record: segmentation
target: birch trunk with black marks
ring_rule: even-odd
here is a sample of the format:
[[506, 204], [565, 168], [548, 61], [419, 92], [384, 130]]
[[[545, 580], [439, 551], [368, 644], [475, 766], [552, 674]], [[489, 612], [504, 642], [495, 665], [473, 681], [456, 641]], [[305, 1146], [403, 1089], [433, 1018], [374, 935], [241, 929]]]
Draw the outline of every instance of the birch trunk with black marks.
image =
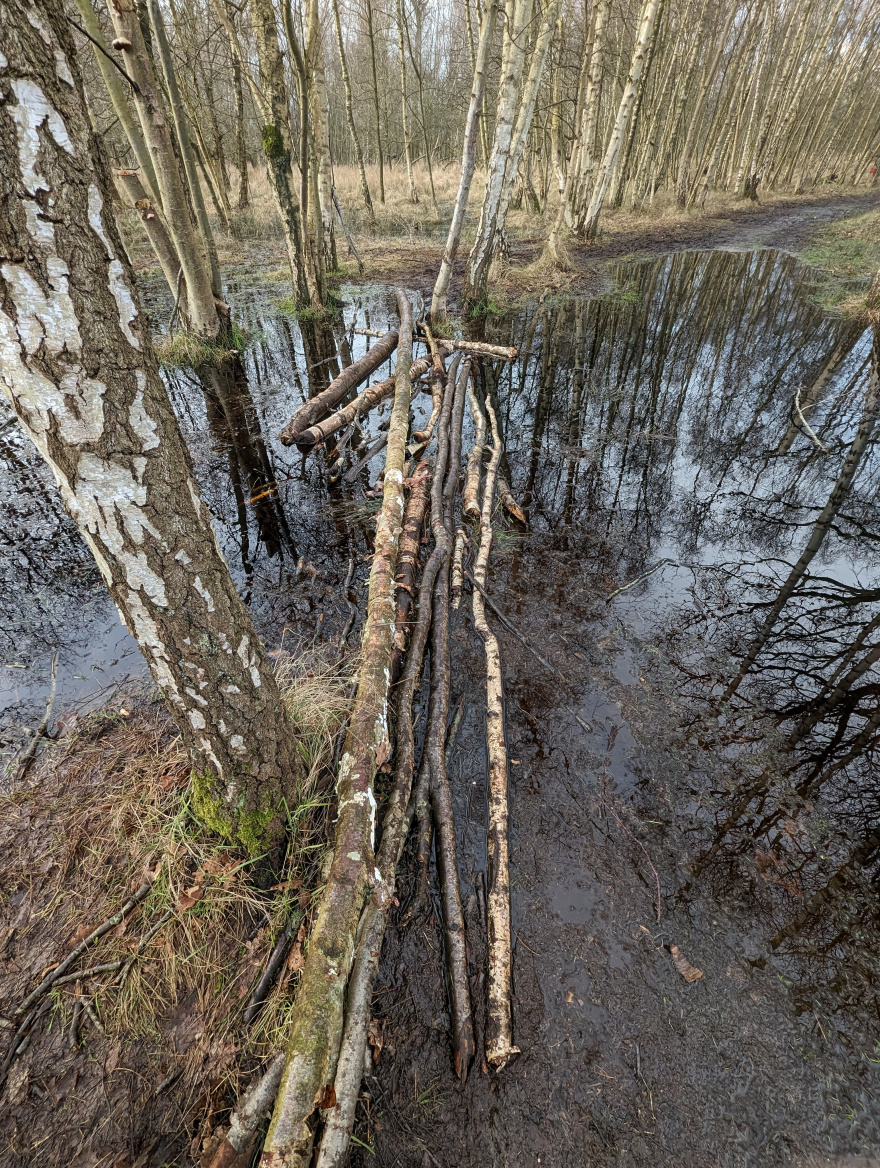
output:
[[613, 179], [620, 153], [640, 88], [648, 59], [653, 30], [660, 0], [646, 0], [640, 19], [638, 32], [626, 85], [623, 92], [615, 121], [587, 208], [585, 216], [575, 225], [576, 234], [588, 240], [595, 237], [600, 213]]
[[56, 0], [1, 0], [0, 15], [5, 34], [0, 64], [0, 166], [4, 206], [0, 221], [0, 360], [2, 388], [21, 424], [50, 467], [66, 507], [92, 551], [107, 586], [170, 708], [194, 760], [194, 803], [208, 825], [256, 853], [281, 835], [281, 801], [295, 797], [297, 769], [294, 738], [271, 667], [219, 550], [208, 509], [200, 499], [189, 458], [151, 348], [149, 332], [134, 295], [133, 280], [114, 222], [108, 174], [90, 129], [75, 55], [63, 13]]
[[315, 158], [315, 180], [318, 196], [318, 205], [315, 209], [316, 231], [322, 241], [324, 268], [335, 269], [338, 265], [333, 224], [332, 173], [329, 138], [329, 110], [318, 0], [307, 0], [305, 59]]
[[474, 63], [472, 91], [465, 125], [460, 182], [446, 243], [432, 297], [431, 320], [435, 326], [446, 318], [447, 296], [454, 263], [460, 241], [476, 160], [477, 136], [482, 117], [488, 57], [494, 35], [499, 0], [488, 0], [484, 11], [479, 43]]
[[478, 587], [474, 589], [472, 601], [474, 624], [484, 643], [486, 660], [487, 687], [486, 706], [489, 771], [489, 824], [487, 841], [488, 989], [488, 1008], [486, 1024], [486, 1057], [489, 1064], [500, 1071], [519, 1050], [513, 1043], [511, 1008], [512, 945], [511, 937], [508, 828], [507, 760], [500, 647], [486, 619], [483, 592], [486, 587], [487, 568], [493, 538], [492, 513], [496, 482], [502, 451], [500, 436], [492, 403], [487, 398], [486, 407], [491, 427], [493, 446], [484, 484], [480, 528], [480, 544], [473, 574]]
[[264, 1168], [305, 1168], [311, 1161], [315, 1119], [326, 1088], [333, 1083], [342, 1035], [344, 1001], [364, 899], [371, 884], [381, 896], [394, 872], [380, 873], [374, 862], [376, 803], [373, 791], [374, 773], [391, 755], [388, 707], [395, 620], [394, 580], [404, 509], [403, 476], [411, 394], [412, 317], [410, 303], [403, 292], [397, 292], [401, 326], [394, 402], [389, 429], [382, 507], [378, 515], [356, 696], [337, 776], [338, 805], [333, 860], [309, 946], [292, 1017], [285, 1067], [261, 1162]]
[[152, 58], [146, 45], [134, 0], [113, 0], [109, 7], [117, 42], [123, 45], [121, 50], [126, 70], [138, 87], [134, 99], [146, 144], [151, 156], [164, 219], [178, 255], [186, 287], [190, 326], [193, 332], [207, 339], [217, 338], [225, 322], [218, 313], [214, 292], [214, 282], [208, 244], [192, 215], [189, 201], [181, 175], [163, 99], [153, 68]]
[[506, 22], [493, 145], [487, 172], [486, 187], [475, 239], [469, 255], [462, 297], [465, 302], [478, 303], [486, 298], [489, 269], [493, 256], [498, 224], [498, 214], [506, 182], [513, 182], [515, 176], [508, 176], [508, 165], [513, 138], [525, 60], [525, 42], [533, 8], [533, 0], [514, 0]]

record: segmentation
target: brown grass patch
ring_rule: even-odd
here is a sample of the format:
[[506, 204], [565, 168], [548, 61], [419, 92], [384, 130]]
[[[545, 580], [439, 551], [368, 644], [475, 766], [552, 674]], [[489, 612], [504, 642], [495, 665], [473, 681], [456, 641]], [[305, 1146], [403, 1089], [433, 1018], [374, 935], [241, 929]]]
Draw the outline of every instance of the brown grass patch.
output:
[[[91, 1156], [104, 1147], [128, 1149], [164, 1132], [177, 1150], [188, 1149], [210, 1130], [238, 1093], [241, 1075], [249, 1076], [281, 1044], [297, 975], [283, 974], [256, 1021], [245, 1030], [241, 1014], [280, 932], [289, 920], [307, 919], [317, 904], [332, 792], [331, 764], [336, 737], [347, 710], [348, 675], [317, 655], [295, 658], [283, 654], [277, 670], [297, 730], [306, 773], [294, 807], [289, 808], [290, 844], [282, 873], [274, 882], [256, 879], [260, 866], [214, 838], [193, 814], [188, 795], [190, 765], [163, 704], [143, 696], [124, 711], [117, 705], [84, 718], [76, 735], [45, 749], [26, 784], [0, 800], [0, 957], [0, 993], [6, 1018], [49, 967], [63, 959], [75, 942], [120, 909], [134, 887], [151, 878], [151, 892], [124, 924], [94, 944], [75, 969], [135, 958], [126, 977], [111, 972], [82, 982], [107, 1034], [83, 1020], [79, 1048], [70, 1050], [68, 1039], [77, 986], [71, 981], [51, 992], [48, 1013], [34, 1026], [31, 1044], [14, 1063], [0, 1113], [0, 1163], [26, 1164], [41, 1138], [41, 1163], [67, 1163], [57, 1143], [73, 1122]], [[43, 1104], [64, 1083], [76, 1085], [55, 1112]], [[99, 1088], [108, 1078], [128, 1080], [126, 1099]], [[170, 913], [170, 917], [138, 954], [139, 943]]]

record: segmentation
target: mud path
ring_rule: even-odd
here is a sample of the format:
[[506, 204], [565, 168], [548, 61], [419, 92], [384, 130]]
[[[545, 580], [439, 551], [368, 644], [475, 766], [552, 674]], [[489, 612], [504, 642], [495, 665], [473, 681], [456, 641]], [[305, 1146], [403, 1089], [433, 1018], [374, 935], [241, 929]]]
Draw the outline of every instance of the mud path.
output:
[[[503, 289], [513, 297], [535, 295], [547, 289], [564, 288], [566, 292], [587, 295], [601, 290], [604, 265], [610, 260], [653, 257], [678, 251], [719, 249], [742, 250], [769, 247], [792, 253], [798, 252], [820, 225], [853, 214], [860, 214], [877, 205], [877, 194], [782, 201], [767, 206], [745, 202], [719, 212], [677, 219], [660, 219], [653, 228], [642, 221], [634, 228], [612, 228], [591, 245], [578, 245], [570, 247], [571, 272], [523, 270], [540, 258], [544, 241], [514, 241], [510, 247], [510, 265], [502, 279]], [[405, 245], [384, 243], [380, 246], [366, 245], [366, 252], [384, 275], [387, 271], [428, 297], [431, 293], [442, 250], [421, 244]], [[450, 290], [450, 304], [456, 303], [460, 294], [467, 254], [457, 258]]]

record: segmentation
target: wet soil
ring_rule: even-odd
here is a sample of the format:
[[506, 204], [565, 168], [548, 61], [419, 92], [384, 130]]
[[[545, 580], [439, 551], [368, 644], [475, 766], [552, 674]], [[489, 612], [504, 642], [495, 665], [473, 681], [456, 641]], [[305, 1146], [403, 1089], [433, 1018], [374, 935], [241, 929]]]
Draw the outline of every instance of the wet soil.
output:
[[[652, 225], [643, 218], [630, 225], [612, 224], [593, 244], [569, 244], [568, 255], [572, 270], [532, 268], [543, 252], [544, 239], [511, 241], [508, 266], [495, 282], [500, 294], [515, 299], [558, 290], [580, 295], [594, 294], [603, 288], [605, 264], [611, 260], [643, 258], [684, 250], [775, 248], [795, 255], [804, 247], [813, 233], [825, 223], [867, 211], [877, 206], [877, 192], [855, 195], [782, 199], [766, 205], [742, 201], [719, 210], [673, 218], [659, 217]], [[373, 277], [398, 280], [430, 297], [443, 246], [432, 247], [422, 242], [383, 241], [378, 245], [365, 240], [361, 246], [369, 272]], [[465, 270], [466, 254], [458, 254], [450, 287], [450, 306], [458, 302]]]
[[[880, 1149], [877, 852], [876, 718], [880, 470], [870, 402], [871, 336], [820, 307], [811, 275], [779, 251], [688, 251], [609, 266], [605, 295], [534, 305], [485, 323], [485, 338], [520, 347], [520, 360], [484, 381], [499, 407], [512, 489], [530, 515], [527, 531], [500, 515], [488, 587], [508, 617], [553, 668], [549, 671], [500, 625], [509, 747], [515, 1038], [523, 1053], [497, 1076], [476, 1062], [462, 1087], [451, 1065], [438, 903], [430, 914], [407, 918], [415, 873], [407, 855], [373, 1006], [384, 1045], [363, 1090], [352, 1165], [442, 1165], [871, 1165]], [[229, 289], [236, 316], [256, 334], [236, 384], [205, 383], [190, 373], [169, 373], [169, 383], [226, 556], [267, 642], [337, 644], [350, 610], [341, 585], [354, 558], [353, 597], [362, 613], [377, 457], [352, 484], [278, 444], [274, 437], [308, 391], [307, 354], [297, 327], [274, 303], [283, 293], [243, 277]], [[45, 690], [46, 652], [58, 644], [63, 665], [59, 709], [101, 698], [80, 691], [84, 650], [105, 662], [107, 645], [128, 645], [34, 456], [11, 440], [3, 474], [29, 486], [14, 544], [32, 574], [6, 634], [34, 679], [10, 698], [10, 742]], [[465, 602], [452, 621], [453, 699], [464, 698], [464, 713], [451, 764], [479, 1051], [484, 1009], [486, 773], [482, 650]], [[755, 666], [726, 701], [723, 695], [828, 502], [844, 459], [869, 420], [853, 484], [822, 533], [821, 550], [760, 645]], [[381, 327], [394, 316], [390, 289], [345, 287], [344, 323]], [[161, 1155], [140, 1126], [130, 1138], [131, 1162], [189, 1164], [184, 1138]], [[793, 239], [803, 228], [803, 208], [761, 226]], [[168, 308], [158, 288], [148, 302], [160, 321]], [[43, 1102], [37, 1092], [26, 1098], [35, 1124]], [[194, 1115], [180, 1125], [191, 1140], [201, 1120]], [[416, 425], [428, 412], [424, 395], [415, 402]], [[364, 345], [350, 330], [339, 342]]]

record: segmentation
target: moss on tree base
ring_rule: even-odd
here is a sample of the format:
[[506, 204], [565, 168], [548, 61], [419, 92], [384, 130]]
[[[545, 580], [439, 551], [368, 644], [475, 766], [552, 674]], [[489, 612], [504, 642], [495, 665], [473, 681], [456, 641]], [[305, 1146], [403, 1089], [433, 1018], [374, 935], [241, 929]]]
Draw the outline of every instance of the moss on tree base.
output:
[[194, 813], [205, 826], [221, 838], [243, 847], [251, 857], [266, 853], [277, 843], [281, 834], [283, 808], [280, 802], [274, 806], [261, 809], [244, 807], [243, 800], [239, 806], [230, 806], [218, 793], [218, 780], [211, 772], [193, 772], [191, 776], [192, 786], [192, 805]]

